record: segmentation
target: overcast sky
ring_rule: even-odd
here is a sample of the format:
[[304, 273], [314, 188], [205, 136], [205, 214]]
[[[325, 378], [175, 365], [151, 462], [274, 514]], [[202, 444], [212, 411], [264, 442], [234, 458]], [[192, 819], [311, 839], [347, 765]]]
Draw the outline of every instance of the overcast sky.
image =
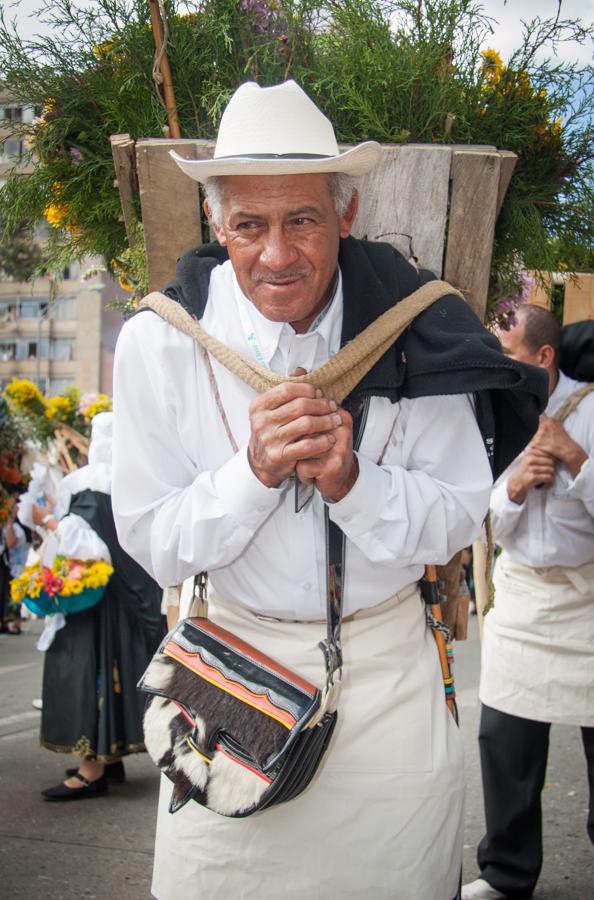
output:
[[[482, 5], [486, 14], [497, 20], [498, 24], [494, 24], [495, 33], [490, 38], [486, 45], [498, 49], [504, 60], [509, 56], [510, 52], [520, 44], [522, 30], [521, 19], [528, 21], [538, 15], [544, 18], [555, 14], [558, 0], [488, 0], [477, 0], [477, 4]], [[39, 6], [38, 0], [18, 0], [13, 6], [13, 0], [0, 0], [0, 6], [9, 11], [10, 17], [16, 15], [19, 31], [24, 37], [30, 37], [37, 33], [43, 32], [44, 27], [34, 15]], [[594, 22], [594, 0], [562, 0], [562, 18], [580, 18], [585, 22]], [[580, 63], [586, 64], [592, 61], [593, 47], [565, 44], [559, 47], [558, 56], [563, 59], [579, 59]], [[75, 0], [78, 4], [92, 5], [93, 0]]]

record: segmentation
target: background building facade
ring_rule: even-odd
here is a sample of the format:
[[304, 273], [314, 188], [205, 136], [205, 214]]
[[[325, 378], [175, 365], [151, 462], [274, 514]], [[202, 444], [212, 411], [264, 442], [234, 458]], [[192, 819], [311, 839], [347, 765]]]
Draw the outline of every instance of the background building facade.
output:
[[[99, 260], [88, 259], [82, 264], [74, 263], [63, 273], [63, 277], [44, 276], [32, 282], [17, 282], [0, 273], [0, 390], [14, 377], [28, 379], [36, 383], [42, 392], [54, 396], [74, 385], [84, 392], [111, 393], [114, 349], [123, 318], [120, 313], [106, 307], [124, 294], [115, 281], [106, 273], [101, 272], [88, 279], [83, 277], [85, 272], [100, 264]], [[27, 160], [23, 139], [12, 131], [13, 124], [32, 122], [35, 112], [32, 108], [20, 104], [6, 92], [0, 92], [0, 184], [9, 169], [18, 164], [24, 176], [32, 172], [34, 163]], [[43, 241], [45, 228], [41, 225], [36, 239]]]

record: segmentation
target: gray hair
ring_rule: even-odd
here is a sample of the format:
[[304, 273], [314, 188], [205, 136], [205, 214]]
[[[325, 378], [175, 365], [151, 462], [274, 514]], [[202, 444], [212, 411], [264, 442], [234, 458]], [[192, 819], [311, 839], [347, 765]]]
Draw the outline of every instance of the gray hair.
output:
[[[335, 207], [336, 214], [341, 217], [346, 213], [356, 191], [358, 181], [356, 177], [341, 173], [329, 173], [327, 176], [330, 193]], [[211, 220], [217, 227], [221, 227], [223, 223], [223, 202], [224, 176], [215, 176], [206, 180], [203, 185], [203, 190], [205, 198], [208, 202], [211, 213]]]

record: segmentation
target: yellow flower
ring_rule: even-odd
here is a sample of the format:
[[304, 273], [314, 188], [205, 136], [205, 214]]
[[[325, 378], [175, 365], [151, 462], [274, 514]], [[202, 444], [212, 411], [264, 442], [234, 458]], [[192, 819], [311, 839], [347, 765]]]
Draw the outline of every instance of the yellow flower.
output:
[[21, 379], [13, 378], [11, 382], [5, 387], [5, 393], [9, 400], [16, 409], [22, 412], [38, 415], [44, 413], [45, 409], [45, 400], [42, 394], [36, 385], [32, 382], [26, 379]]
[[118, 280], [120, 287], [127, 292], [131, 292], [135, 289], [131, 282], [127, 279], [125, 275], [119, 275]]
[[66, 593], [66, 588], [70, 589], [69, 590], [69, 594], [76, 595], [82, 593], [84, 586], [82, 580], [77, 580], [65, 582], [65, 586], [64, 593]]
[[90, 420], [94, 418], [94, 416], [101, 412], [107, 412], [112, 411], [113, 407], [112, 399], [104, 394], [97, 394], [95, 400], [88, 404], [79, 408], [80, 413], [87, 419]]
[[68, 215], [69, 209], [68, 204], [60, 202], [53, 202], [44, 209], [44, 214], [49, 224], [56, 228], [64, 227], [63, 224], [65, 219]]
[[59, 421], [66, 422], [70, 419], [74, 411], [75, 403], [73, 398], [68, 396], [58, 396], [47, 399], [46, 403], [45, 416], [50, 420], [54, 419]]
[[110, 51], [114, 48], [114, 41], [107, 41], [97, 45], [93, 45], [93, 51], [99, 59], [103, 59], [108, 56]]
[[490, 48], [482, 52], [483, 61], [483, 71], [491, 83], [495, 84], [499, 82], [504, 69], [501, 57], [496, 50]]

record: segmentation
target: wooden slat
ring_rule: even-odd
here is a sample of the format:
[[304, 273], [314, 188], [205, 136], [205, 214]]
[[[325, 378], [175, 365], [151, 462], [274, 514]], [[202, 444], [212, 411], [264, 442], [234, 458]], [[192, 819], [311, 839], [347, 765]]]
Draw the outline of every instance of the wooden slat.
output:
[[497, 206], [496, 215], [499, 216], [518, 158], [516, 154], [511, 151], [499, 151], [499, 155], [501, 160], [500, 177], [497, 201]]
[[212, 144], [190, 140], [148, 140], [136, 142], [136, 152], [140, 198], [148, 267], [149, 289], [155, 291], [174, 278], [176, 261], [183, 253], [202, 242], [198, 184], [183, 173], [170, 156], [168, 151], [174, 147], [178, 153], [189, 158], [212, 155]]
[[135, 158], [135, 143], [128, 134], [111, 135], [110, 140], [118, 188], [122, 209], [124, 222], [129, 245], [134, 246], [136, 239], [133, 226], [137, 219], [134, 203], [134, 198], [138, 196], [138, 187]]
[[594, 319], [594, 275], [590, 273], [580, 273], [574, 278], [570, 276], [565, 284], [565, 291], [563, 324], [569, 324], [580, 321]]
[[[483, 317], [486, 304], [494, 227], [515, 163], [515, 154], [497, 151], [489, 147], [461, 148], [444, 145], [384, 145], [382, 163], [360, 181], [361, 204], [353, 232], [355, 236], [389, 241], [408, 257], [412, 251], [420, 265], [451, 281], [463, 291], [479, 316]], [[184, 252], [201, 242], [198, 186], [175, 165], [168, 152], [171, 147], [189, 158], [206, 158], [212, 156], [213, 142], [194, 140], [146, 140], [136, 144], [138, 177], [151, 289], [157, 289], [173, 277], [177, 258]], [[446, 228], [448, 233], [447, 246], [444, 253]]]
[[485, 314], [488, 290], [493, 240], [500, 181], [501, 159], [497, 152], [455, 151], [452, 158], [452, 183], [444, 278], [462, 291], [474, 311], [482, 320]]
[[447, 146], [416, 145], [394, 146], [385, 145], [380, 165], [360, 179], [360, 206], [353, 231], [356, 237], [387, 241], [403, 253], [405, 257], [415, 256], [420, 266], [441, 275], [448, 204], [449, 180], [452, 150]]

